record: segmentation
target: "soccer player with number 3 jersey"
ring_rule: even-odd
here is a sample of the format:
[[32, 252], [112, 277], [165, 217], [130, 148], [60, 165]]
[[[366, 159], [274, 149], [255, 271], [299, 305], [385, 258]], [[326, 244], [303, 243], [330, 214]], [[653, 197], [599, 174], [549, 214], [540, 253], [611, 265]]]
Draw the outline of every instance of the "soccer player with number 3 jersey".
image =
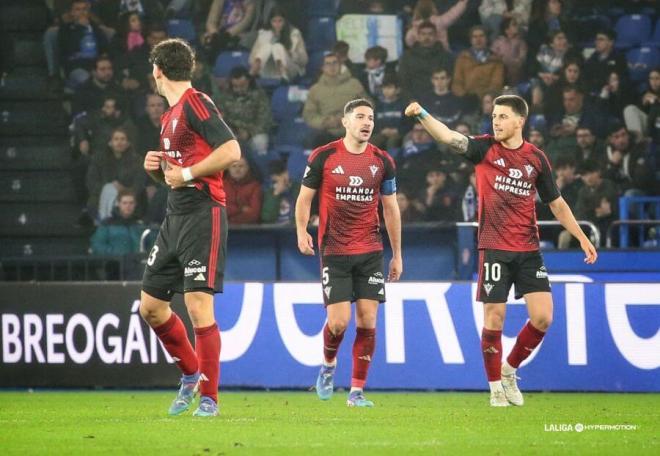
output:
[[313, 239], [307, 231], [313, 197], [318, 191], [320, 216], [318, 239], [321, 262], [322, 291], [327, 312], [327, 322], [323, 330], [323, 361], [316, 383], [316, 390], [320, 400], [329, 400], [333, 393], [337, 353], [351, 316], [351, 303], [356, 302], [356, 337], [354, 342], [351, 387], [347, 402], [349, 407], [373, 407], [373, 402], [366, 399], [363, 392], [370, 364], [374, 355], [378, 304], [385, 301], [385, 281], [382, 244], [378, 206], [382, 202], [384, 220], [393, 253], [389, 266], [388, 281], [397, 281], [402, 273], [401, 238], [401, 219], [396, 197], [395, 164], [388, 154], [369, 143], [374, 127], [374, 110], [370, 102], [362, 98], [346, 103], [342, 123], [347, 132], [344, 137], [314, 150], [309, 158], [296, 206], [296, 219], [298, 248], [304, 255], [314, 255]]
[[[479, 230], [478, 235], [479, 263], [477, 299], [484, 303], [484, 323], [481, 346], [490, 392], [490, 406], [524, 405], [523, 397], [517, 385], [516, 370], [541, 342], [552, 321], [553, 305], [548, 276], [539, 247], [539, 239], [535, 208], [536, 195], [549, 206], [555, 217], [567, 231], [577, 238], [586, 256], [585, 263], [592, 264], [597, 260], [596, 250], [578, 224], [556, 186], [548, 160], [542, 151], [523, 139], [522, 132], [528, 113], [528, 106], [522, 98], [514, 95], [503, 95], [495, 98], [492, 119], [494, 135], [467, 137], [451, 129], [430, 115], [415, 101], [406, 108], [405, 115], [416, 118], [437, 141], [448, 145], [457, 153], [474, 163], [477, 181]], [[519, 333], [512, 351], [503, 363], [501, 338], [508, 294], [514, 284], [516, 298], [524, 297], [530, 319]]]

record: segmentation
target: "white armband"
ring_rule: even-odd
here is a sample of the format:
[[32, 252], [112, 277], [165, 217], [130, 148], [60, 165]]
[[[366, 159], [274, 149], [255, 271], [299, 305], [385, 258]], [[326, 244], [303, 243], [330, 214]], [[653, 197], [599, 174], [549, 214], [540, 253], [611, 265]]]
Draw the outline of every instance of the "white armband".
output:
[[181, 169], [182, 173], [182, 177], [184, 181], [185, 182], [189, 182], [193, 180], [194, 180], [194, 178], [191, 171], [191, 167], [185, 167]]

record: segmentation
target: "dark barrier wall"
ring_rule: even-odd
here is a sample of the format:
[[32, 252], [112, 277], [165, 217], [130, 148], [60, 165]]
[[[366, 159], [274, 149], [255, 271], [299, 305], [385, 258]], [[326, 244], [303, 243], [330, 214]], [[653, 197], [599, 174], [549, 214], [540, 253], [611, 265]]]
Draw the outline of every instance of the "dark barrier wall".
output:
[[[176, 367], [168, 363], [158, 341], [138, 316], [139, 285], [89, 283], [81, 284], [0, 284], [0, 387], [39, 386], [174, 387], [179, 379]], [[660, 391], [660, 283], [596, 283], [586, 276], [551, 276], [555, 309], [554, 322], [539, 350], [533, 352], [521, 369], [522, 384], [527, 390]], [[387, 284], [387, 302], [379, 308], [376, 349], [369, 377], [370, 388], [475, 390], [486, 388], [479, 338], [483, 322], [482, 303], [475, 302], [476, 284], [464, 282], [408, 282]], [[227, 283], [226, 292], [215, 296], [215, 313], [222, 331], [222, 385], [273, 388], [308, 388], [314, 383], [322, 355], [322, 328], [326, 320], [319, 283]], [[503, 336], [504, 352], [508, 352], [527, 317], [524, 303], [510, 296]], [[336, 385], [347, 386], [350, 378], [351, 348], [355, 330], [351, 325], [339, 354]], [[185, 314], [179, 302], [174, 307], [181, 315]]]

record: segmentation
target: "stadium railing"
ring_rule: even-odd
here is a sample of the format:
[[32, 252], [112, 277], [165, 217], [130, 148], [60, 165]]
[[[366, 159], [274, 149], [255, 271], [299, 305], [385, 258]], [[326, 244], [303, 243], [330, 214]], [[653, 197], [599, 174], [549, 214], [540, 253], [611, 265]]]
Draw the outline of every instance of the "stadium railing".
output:
[[654, 219], [650, 220], [617, 220], [612, 222], [607, 231], [606, 236], [606, 247], [610, 249], [613, 245], [613, 237], [614, 229], [618, 227], [626, 230], [625, 245], [624, 244], [624, 240], [621, 236], [619, 244], [621, 248], [628, 248], [628, 228], [631, 226], [636, 226], [640, 228], [639, 233], [639, 241], [640, 245], [645, 246], [646, 234], [643, 228], [649, 226], [656, 226], [656, 233], [653, 239], [649, 238], [648, 241], [654, 241], [659, 243], [655, 245], [660, 245], [660, 219]]
[[[660, 197], [636, 196], [625, 196], [619, 198], [619, 220], [611, 224], [619, 227], [619, 247], [624, 248], [629, 247], [630, 226], [633, 225], [639, 227], [639, 245], [644, 245], [645, 233], [644, 226], [660, 224], [657, 219], [660, 219]], [[650, 223], [632, 223], [638, 221], [643, 221], [646, 220]]]

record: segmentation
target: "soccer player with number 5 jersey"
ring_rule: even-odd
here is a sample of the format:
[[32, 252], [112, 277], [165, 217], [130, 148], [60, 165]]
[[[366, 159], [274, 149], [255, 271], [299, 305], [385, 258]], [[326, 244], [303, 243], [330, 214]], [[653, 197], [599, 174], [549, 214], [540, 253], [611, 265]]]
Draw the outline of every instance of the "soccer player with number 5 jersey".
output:
[[374, 126], [374, 110], [370, 102], [362, 98], [346, 103], [342, 122], [347, 132], [344, 137], [314, 150], [309, 158], [296, 207], [297, 238], [299, 250], [306, 255], [314, 255], [313, 241], [307, 229], [312, 201], [318, 190], [320, 218], [318, 240], [321, 259], [322, 290], [327, 312], [327, 323], [323, 330], [323, 362], [316, 383], [316, 390], [320, 400], [329, 400], [333, 393], [337, 353], [351, 316], [351, 303], [356, 302], [356, 337], [354, 342], [351, 387], [347, 403], [351, 407], [373, 407], [373, 402], [366, 399], [363, 391], [375, 347], [377, 310], [379, 302], [385, 302], [385, 279], [378, 207], [381, 200], [383, 208], [383, 216], [393, 254], [387, 278], [390, 282], [398, 280], [402, 272], [401, 239], [401, 221], [396, 196], [395, 164], [388, 154], [369, 143]]
[[[503, 95], [495, 98], [492, 119], [494, 135], [467, 137], [451, 129], [430, 115], [415, 101], [406, 108], [405, 115], [417, 118], [429, 133], [438, 141], [445, 144], [474, 164], [477, 181], [479, 230], [478, 235], [479, 263], [477, 299], [484, 303], [484, 325], [482, 333], [481, 347], [490, 390], [490, 406], [524, 405], [523, 397], [517, 385], [516, 370], [541, 342], [552, 321], [553, 305], [548, 276], [539, 247], [539, 239], [535, 208], [536, 195], [549, 206], [555, 217], [567, 231], [577, 238], [586, 256], [585, 263], [592, 264], [597, 260], [596, 250], [576, 221], [569, 207], [556, 186], [548, 160], [542, 151], [523, 139], [522, 132], [528, 113], [528, 106], [522, 98], [514, 95]], [[503, 363], [501, 337], [510, 285], [515, 285], [516, 298], [524, 297], [530, 319], [519, 333], [512, 351]]]

